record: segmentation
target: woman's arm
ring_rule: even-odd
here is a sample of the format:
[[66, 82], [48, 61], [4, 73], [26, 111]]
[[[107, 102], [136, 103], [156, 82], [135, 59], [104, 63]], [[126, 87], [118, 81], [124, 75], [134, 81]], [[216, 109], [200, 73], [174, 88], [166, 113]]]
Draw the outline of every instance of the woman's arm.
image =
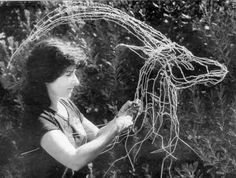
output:
[[[109, 124], [108, 124], [100, 129], [86, 118], [85, 119], [84, 115], [82, 120], [83, 120], [82, 124], [87, 134], [89, 142], [90, 141], [94, 139], [100, 135], [104, 132], [110, 127]], [[133, 112], [139, 112], [139, 111], [141, 107], [141, 101], [137, 100], [132, 102], [131, 101], [127, 101], [122, 107], [118, 113], [117, 116], [126, 115], [132, 115]], [[137, 108], [133, 108], [133, 104], [137, 104]], [[116, 123], [119, 124], [119, 122]]]
[[119, 133], [133, 124], [131, 116], [126, 115], [120, 116], [116, 118], [109, 122], [105, 128], [102, 133], [93, 140], [77, 148], [74, 148], [65, 135], [61, 131], [57, 130], [53, 130], [48, 132], [42, 137], [41, 142], [41, 146], [54, 158], [59, 162], [69, 168], [74, 170], [78, 170], [89, 163], [94, 160]]
[[100, 129], [86, 118], [83, 116], [82, 123], [83, 126], [86, 132], [88, 139], [88, 141], [90, 141], [96, 138]]
[[[86, 118], [84, 117], [83, 116], [83, 120], [82, 124], [87, 134], [88, 140], [89, 141], [93, 140], [102, 134], [104, 133], [102, 132], [107, 132], [107, 130], [110, 130], [110, 124], [109, 124], [110, 122], [114, 122], [114, 120], [110, 121], [108, 124], [103, 127], [100, 128], [100, 129]], [[116, 121], [117, 126], [118, 125], [123, 123], [119, 123], [119, 121]], [[119, 130], [118, 132], [120, 132]]]

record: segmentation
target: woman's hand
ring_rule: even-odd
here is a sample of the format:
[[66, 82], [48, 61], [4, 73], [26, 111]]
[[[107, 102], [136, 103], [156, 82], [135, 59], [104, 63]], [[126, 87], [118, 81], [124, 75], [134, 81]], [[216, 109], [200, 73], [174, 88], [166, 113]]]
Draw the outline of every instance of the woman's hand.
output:
[[133, 124], [133, 120], [132, 116], [128, 115], [122, 115], [120, 116], [116, 116], [114, 119], [115, 124], [117, 129], [117, 133], [119, 134], [124, 131], [130, 128]]
[[133, 101], [128, 101], [123, 105], [115, 118], [116, 119], [114, 119], [118, 129], [118, 133], [122, 132], [122, 131], [126, 130], [132, 126], [133, 124], [133, 118], [141, 113], [142, 107], [142, 105], [140, 100], [137, 100]]
[[142, 104], [141, 100], [137, 99], [133, 101], [128, 101], [122, 106], [117, 115], [118, 116], [127, 115], [131, 115], [133, 117], [139, 115], [142, 111]]

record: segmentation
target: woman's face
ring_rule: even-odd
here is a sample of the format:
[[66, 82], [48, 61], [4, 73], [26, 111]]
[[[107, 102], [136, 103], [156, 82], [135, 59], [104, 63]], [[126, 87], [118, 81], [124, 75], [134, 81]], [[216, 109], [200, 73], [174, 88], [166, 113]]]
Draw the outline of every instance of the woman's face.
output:
[[54, 81], [50, 83], [46, 83], [47, 88], [49, 95], [49, 96], [56, 97], [68, 98], [70, 97], [74, 87], [80, 84], [78, 79], [75, 73], [76, 71], [75, 67], [73, 66], [69, 67], [68, 67], [63, 74]]

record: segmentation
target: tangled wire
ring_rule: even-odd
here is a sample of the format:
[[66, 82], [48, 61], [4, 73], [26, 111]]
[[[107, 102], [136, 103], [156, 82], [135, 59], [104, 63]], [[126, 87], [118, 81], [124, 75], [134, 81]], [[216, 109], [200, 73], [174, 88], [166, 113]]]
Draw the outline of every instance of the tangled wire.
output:
[[[101, 19], [113, 22], [124, 28], [142, 42], [142, 46], [129, 45], [125, 44], [120, 44], [117, 46], [124, 46], [128, 48], [145, 60], [145, 64], [141, 69], [139, 75], [139, 79], [134, 99], [138, 99], [142, 101], [143, 105], [142, 114], [142, 122], [136, 117], [134, 121], [134, 127], [133, 131], [129, 131], [126, 138], [125, 136], [126, 150], [127, 155], [115, 161], [111, 166], [121, 159], [125, 158], [129, 158], [131, 164], [134, 168], [133, 164], [144, 142], [148, 139], [153, 143], [158, 140], [158, 145], [154, 153], [164, 152], [165, 156], [162, 162], [161, 173], [163, 171], [167, 158], [175, 158], [173, 154], [175, 152], [178, 141], [181, 141], [187, 145], [179, 136], [179, 123], [177, 115], [177, 106], [178, 102], [177, 95], [177, 91], [200, 83], [207, 83], [216, 84], [222, 81], [227, 73], [226, 67], [216, 61], [205, 58], [201, 58], [194, 56], [188, 49], [173, 42], [161, 33], [150, 26], [140, 21], [117, 9], [104, 4], [90, 3], [76, 3], [72, 2], [64, 5], [52, 11], [39, 21], [28, 37], [19, 47], [12, 56], [8, 66], [10, 68], [15, 58], [24, 50], [28, 43], [36, 40], [47, 33], [58, 25], [75, 22], [82, 23], [86, 20], [97, 20]], [[128, 139], [142, 131], [144, 128], [148, 128], [142, 140], [128, 147]], [[135, 156], [131, 158], [130, 153], [136, 150]], [[170, 167], [172, 163], [168, 163]], [[165, 124], [165, 130], [163, 127]]]

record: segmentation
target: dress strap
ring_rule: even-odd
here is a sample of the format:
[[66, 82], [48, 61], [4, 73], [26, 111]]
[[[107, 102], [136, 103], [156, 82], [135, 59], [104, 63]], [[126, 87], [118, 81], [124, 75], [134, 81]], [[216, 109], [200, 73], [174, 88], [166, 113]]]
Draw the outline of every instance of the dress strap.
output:
[[81, 122], [83, 121], [83, 115], [82, 114], [73, 102], [69, 99], [66, 100], [64, 99], [59, 100], [61, 101], [63, 105], [72, 110], [77, 116], [77, 118], [78, 116]]

